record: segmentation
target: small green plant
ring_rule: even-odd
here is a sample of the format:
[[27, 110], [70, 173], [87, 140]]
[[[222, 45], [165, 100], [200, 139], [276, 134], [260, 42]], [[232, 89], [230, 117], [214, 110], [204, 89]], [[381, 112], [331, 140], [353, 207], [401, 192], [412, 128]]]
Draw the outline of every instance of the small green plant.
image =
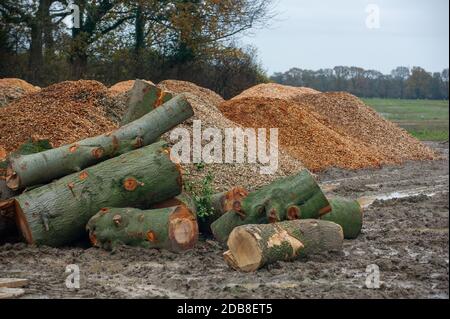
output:
[[197, 171], [201, 171], [204, 170], [205, 166], [205, 163], [203, 162], [199, 162], [201, 163], [195, 163], [194, 165]]
[[197, 214], [198, 218], [204, 219], [213, 214], [214, 210], [212, 206], [212, 196], [214, 192], [213, 190], [212, 183], [214, 180], [214, 176], [209, 170], [207, 174], [203, 179], [197, 186], [193, 181], [189, 179], [185, 179], [184, 186], [185, 191], [191, 194], [195, 203], [197, 210]]

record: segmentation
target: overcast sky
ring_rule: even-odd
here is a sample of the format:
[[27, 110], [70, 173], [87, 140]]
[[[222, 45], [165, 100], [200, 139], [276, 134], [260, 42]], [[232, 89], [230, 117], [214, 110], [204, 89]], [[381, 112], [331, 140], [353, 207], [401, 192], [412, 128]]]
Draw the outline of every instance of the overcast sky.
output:
[[[259, 59], [270, 74], [296, 67], [307, 69], [329, 68], [338, 65], [356, 66], [378, 70], [384, 73], [388, 73], [397, 66], [420, 66], [430, 71], [440, 71], [449, 66], [449, 0], [291, 0], [279, 0], [276, 9], [278, 16], [268, 29], [256, 30], [254, 34], [241, 39], [242, 43], [254, 45], [259, 51]], [[379, 28], [368, 28], [365, 23], [369, 15], [366, 11], [367, 5], [376, 4], [380, 10]]]

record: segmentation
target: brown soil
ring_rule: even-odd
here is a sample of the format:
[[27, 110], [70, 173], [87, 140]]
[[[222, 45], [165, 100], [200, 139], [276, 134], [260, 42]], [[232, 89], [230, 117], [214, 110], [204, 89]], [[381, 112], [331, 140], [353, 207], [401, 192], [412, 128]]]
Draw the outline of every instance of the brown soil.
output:
[[31, 137], [38, 139], [49, 139], [53, 146], [57, 147], [61, 145], [71, 143], [90, 136], [94, 136], [114, 129], [116, 125], [106, 117], [105, 104], [107, 100], [107, 88], [99, 82], [82, 80], [74, 82], [68, 81], [53, 85], [34, 93], [25, 96], [0, 109], [0, 146], [8, 152], [14, 151], [19, 146]]
[[[379, 170], [350, 171], [334, 168], [319, 175], [323, 183], [336, 186], [333, 193], [353, 198], [381, 193], [406, 190], [421, 187], [432, 190], [436, 193], [429, 197], [424, 194], [376, 202], [365, 211], [365, 220], [362, 234], [357, 240], [345, 241], [343, 254], [319, 255], [293, 262], [277, 262], [253, 274], [239, 273], [229, 269], [221, 257], [225, 249], [214, 242], [202, 240], [194, 250], [179, 255], [165, 251], [151, 250], [123, 247], [112, 253], [94, 248], [68, 248], [28, 247], [23, 244], [9, 244], [0, 246], [0, 277], [28, 278], [30, 283], [23, 298], [259, 298], [263, 299], [322, 298], [449, 298], [449, 257], [448, 154], [448, 144], [432, 143], [433, 147], [443, 152], [445, 159], [435, 161], [409, 162], [402, 166], [387, 166]], [[64, 284], [68, 275], [65, 270], [68, 264], [76, 264], [80, 267], [81, 289], [67, 289]], [[368, 289], [365, 284], [367, 276], [366, 267], [374, 264], [380, 268], [381, 287], [377, 289]]]

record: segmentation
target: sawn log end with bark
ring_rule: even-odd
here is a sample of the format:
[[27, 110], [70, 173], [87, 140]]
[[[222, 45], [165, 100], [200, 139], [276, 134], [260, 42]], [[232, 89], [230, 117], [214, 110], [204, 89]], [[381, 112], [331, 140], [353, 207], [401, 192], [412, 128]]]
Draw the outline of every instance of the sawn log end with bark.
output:
[[195, 215], [186, 206], [176, 206], [172, 207], [145, 211], [132, 208], [104, 208], [88, 222], [87, 227], [92, 245], [106, 249], [113, 249], [121, 245], [127, 245], [148, 248], [166, 249], [175, 252], [179, 252], [191, 249], [194, 247], [198, 239], [198, 227]]
[[326, 221], [308, 219], [310, 220], [301, 220], [287, 221], [273, 224], [247, 225], [236, 227], [230, 235], [227, 243], [229, 250], [224, 253], [224, 258], [228, 265], [234, 269], [245, 272], [253, 272], [266, 265], [278, 261], [291, 261], [302, 256], [331, 252], [340, 252], [343, 248], [343, 232], [342, 227], [334, 223]]

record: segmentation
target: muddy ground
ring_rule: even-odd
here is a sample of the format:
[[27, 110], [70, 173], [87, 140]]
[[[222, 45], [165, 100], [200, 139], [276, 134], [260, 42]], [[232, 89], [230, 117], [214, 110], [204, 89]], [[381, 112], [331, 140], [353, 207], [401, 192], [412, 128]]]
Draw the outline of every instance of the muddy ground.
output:
[[[224, 249], [212, 241], [202, 241], [195, 250], [179, 255], [163, 251], [128, 248], [122, 248], [113, 253], [91, 248], [70, 248], [62, 249], [27, 247], [23, 244], [7, 244], [0, 247], [0, 277], [21, 277], [30, 279], [24, 298], [362, 298], [449, 298], [449, 201], [448, 143], [428, 143], [443, 153], [444, 160], [429, 162], [412, 162], [402, 166], [386, 167], [379, 170], [363, 170], [354, 172], [335, 169], [319, 174], [320, 179], [330, 193], [356, 198], [365, 197], [365, 222], [362, 235], [356, 240], [346, 241], [344, 253], [319, 256], [290, 263], [280, 262], [269, 266], [254, 274], [243, 274], [230, 270], [223, 261], [221, 256]], [[66, 267], [69, 263], [78, 265], [81, 273], [81, 289], [69, 289], [65, 287]], [[366, 267], [374, 264], [379, 266], [381, 285], [379, 289], [368, 289], [365, 284], [367, 276]]]

